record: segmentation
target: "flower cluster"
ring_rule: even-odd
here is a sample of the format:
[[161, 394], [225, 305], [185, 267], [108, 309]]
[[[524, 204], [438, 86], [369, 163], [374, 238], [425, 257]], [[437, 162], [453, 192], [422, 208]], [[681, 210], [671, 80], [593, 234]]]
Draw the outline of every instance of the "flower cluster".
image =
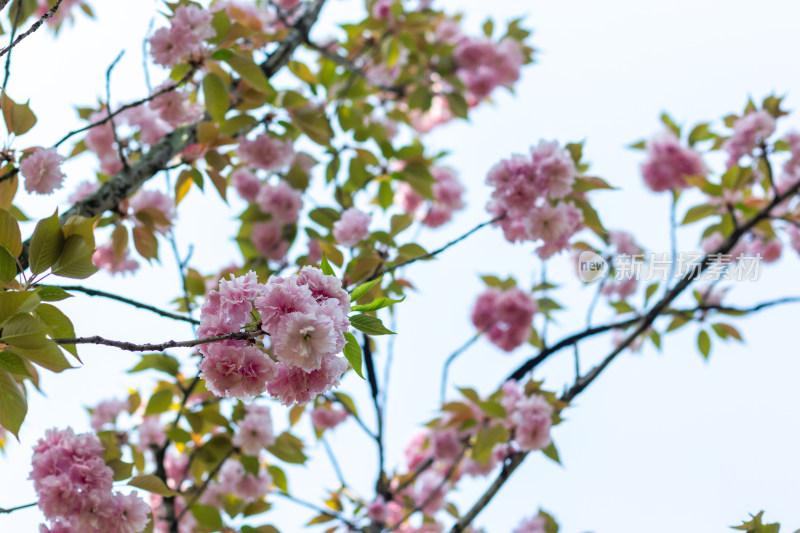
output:
[[433, 167], [430, 171], [436, 182], [432, 185], [433, 199], [428, 203], [405, 182], [401, 182], [398, 188], [394, 199], [397, 204], [408, 213], [413, 215], [425, 225], [433, 228], [438, 227], [452, 220], [453, 213], [464, 208], [465, 204], [463, 200], [464, 188], [460, 182], [454, 170], [444, 167]]
[[555, 142], [540, 141], [538, 145], [532, 148], [528, 156], [516, 155], [495, 165], [487, 175], [487, 183], [494, 188], [487, 210], [496, 217], [504, 217], [499, 222], [506, 238], [511, 242], [542, 239], [543, 243], [537, 250], [539, 257], [546, 258], [568, 247], [570, 237], [582, 228], [583, 214], [572, 202], [565, 200], [571, 192], [577, 176], [577, 170], [570, 153]]
[[476, 301], [472, 314], [472, 321], [476, 328], [486, 333], [490, 341], [502, 349], [509, 352], [520, 346], [527, 341], [531, 333], [533, 316], [538, 310], [538, 306], [535, 300], [528, 294], [518, 288], [514, 287], [504, 291], [494, 288], [490, 288], [480, 295]]
[[97, 432], [101, 431], [107, 426], [114, 426], [117, 418], [122, 412], [128, 409], [129, 405], [127, 401], [113, 399], [101, 401], [91, 412], [91, 427]]
[[219, 291], [211, 291], [201, 311], [201, 323], [198, 336], [207, 337], [240, 331], [253, 320], [253, 314], [258, 313], [257, 325], [271, 338], [271, 357], [265, 349], [247, 341], [231, 340], [200, 345], [200, 351], [204, 356], [200, 369], [209, 389], [218, 396], [251, 397], [259, 395], [266, 390], [285, 404], [306, 403], [337, 384], [348, 364], [338, 355], [345, 345], [344, 333], [348, 330], [349, 297], [336, 277], [323, 274], [318, 268], [307, 266], [298, 273], [285, 278], [271, 277], [266, 284], [258, 283], [255, 273], [249, 272], [244, 276], [221, 281]]
[[512, 533], [546, 533], [546, 521], [542, 516], [538, 515], [529, 518], [523, 519], [518, 526], [514, 529]]
[[350, 415], [345, 409], [331, 406], [329, 402], [324, 405], [321, 405], [314, 408], [311, 413], [312, 424], [317, 431], [332, 429], [344, 421]]
[[727, 139], [723, 145], [723, 149], [728, 153], [729, 157], [727, 164], [728, 168], [735, 166], [743, 156], [750, 155], [759, 143], [764, 142], [775, 130], [776, 124], [775, 119], [766, 111], [760, 110], [747, 113], [736, 121], [733, 127], [733, 132], [731, 137]]
[[71, 429], [61, 430], [52, 429], [47, 431], [34, 448], [30, 478], [38, 495], [38, 504], [44, 515], [52, 524], [50, 528], [42, 527], [43, 532], [78, 533], [137, 533], [143, 531], [149, 521], [147, 505], [135, 493], [127, 494], [112, 491], [113, 473], [103, 460], [104, 447], [96, 436], [89, 434], [75, 435]]
[[209, 484], [201, 499], [201, 503], [218, 507], [223, 507], [227, 496], [232, 495], [246, 502], [251, 502], [257, 500], [268, 493], [272, 478], [265, 468], [261, 467], [257, 473], [247, 472], [241, 462], [230, 459], [224, 463], [219, 472], [216, 479]]
[[273, 444], [275, 440], [271, 416], [268, 408], [261, 406], [251, 405], [246, 408], [246, 414], [243, 419], [238, 422], [238, 430], [235, 435], [233, 440], [233, 444], [242, 450], [243, 453], [250, 455], [257, 455], [263, 449]]
[[646, 141], [646, 146], [648, 158], [642, 165], [641, 171], [646, 185], [655, 192], [687, 188], [686, 176], [704, 176], [708, 175], [708, 170], [699, 153], [693, 149], [682, 146], [676, 135], [671, 130], [666, 130]]
[[356, 208], [349, 208], [343, 212], [340, 219], [333, 224], [333, 237], [342, 245], [351, 248], [369, 236], [369, 224], [372, 217]]
[[20, 172], [24, 179], [24, 185], [27, 192], [32, 193], [34, 192], [43, 195], [50, 194], [55, 190], [61, 188], [65, 177], [64, 173], [60, 169], [65, 159], [57, 153], [56, 148], [34, 148], [32, 152], [20, 162], [19, 168]]
[[458, 40], [453, 56], [457, 66], [457, 75], [467, 88], [467, 99], [474, 104], [488, 97], [494, 89], [500, 86], [511, 88], [520, 76], [520, 69], [525, 59], [519, 44], [511, 39], [504, 39], [497, 44], [486, 37], [463, 37]]
[[239, 144], [238, 153], [243, 163], [252, 167], [270, 171], [276, 171], [291, 164], [294, 158], [295, 154], [291, 140], [282, 140], [275, 138], [270, 135], [265, 133], [257, 136], [254, 140], [243, 139]]
[[542, 449], [548, 446], [551, 442], [550, 432], [553, 420], [554, 411], [552, 406], [542, 395], [536, 394], [526, 395], [524, 387], [520, 384], [513, 380], [508, 380], [501, 388], [503, 395], [501, 403], [506, 413], [506, 423], [508, 428], [514, 431], [514, 443], [521, 451], [530, 451]]
[[170, 21], [170, 27], [158, 29], [149, 40], [152, 57], [156, 64], [171, 68], [186, 58], [200, 56], [203, 52], [203, 41], [214, 37], [216, 33], [211, 24], [212, 16], [210, 12], [195, 5], [179, 5]]

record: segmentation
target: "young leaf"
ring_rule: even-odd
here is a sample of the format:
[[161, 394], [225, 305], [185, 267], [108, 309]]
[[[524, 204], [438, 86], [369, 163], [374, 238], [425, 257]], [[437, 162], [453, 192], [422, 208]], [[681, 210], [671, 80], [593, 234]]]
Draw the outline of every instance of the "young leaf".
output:
[[385, 327], [379, 318], [363, 314], [359, 314], [350, 317], [351, 325], [357, 329], [369, 335], [375, 335], [396, 334]]
[[356, 338], [352, 333], [346, 332], [344, 335], [347, 341], [347, 342], [344, 348], [344, 355], [356, 373], [363, 379], [365, 379], [362, 373], [362, 353], [361, 348]]
[[18, 433], [27, 412], [27, 402], [25, 396], [22, 392], [13, 376], [5, 370], [0, 369], [0, 425], [18, 438]]
[[168, 488], [161, 479], [154, 475], [142, 475], [132, 478], [128, 483], [128, 485], [156, 494], [167, 497], [176, 495], [176, 493]]
[[31, 238], [29, 254], [29, 258], [31, 270], [35, 275], [45, 271], [53, 265], [61, 254], [65, 241], [58, 216], [57, 210], [53, 215], [38, 222]]
[[320, 267], [323, 273], [327, 275], [335, 276], [333, 269], [328, 261], [326, 256], [324, 252], [323, 253], [322, 258], [320, 263]]
[[356, 301], [370, 290], [382, 280], [382, 276], [374, 280], [366, 282], [354, 288], [351, 294], [351, 303]]

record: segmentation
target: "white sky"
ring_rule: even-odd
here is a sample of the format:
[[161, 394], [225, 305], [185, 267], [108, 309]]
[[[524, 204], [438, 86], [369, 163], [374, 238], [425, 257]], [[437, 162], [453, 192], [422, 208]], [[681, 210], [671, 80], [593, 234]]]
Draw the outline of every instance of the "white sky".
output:
[[[715, 343], [710, 362], [704, 363], [694, 348], [695, 325], [665, 339], [665, 351], [622, 356], [565, 414], [568, 420], [553, 433], [565, 468], [538, 456], [523, 465], [476, 522], [490, 533], [505, 533], [540, 506], [554, 514], [566, 533], [670, 533], [680, 530], [720, 533], [760, 509], [791, 532], [800, 527], [800, 462], [797, 458], [800, 393], [794, 379], [800, 369], [789, 329], [798, 319], [796, 307], [772, 310], [740, 322], [747, 342], [744, 346]], [[773, 91], [788, 95], [787, 108], [797, 107], [800, 3], [785, 1], [746, 2], [496, 1], [439, 1], [467, 13], [467, 24], [476, 31], [487, 13], [502, 21], [524, 13], [538, 51], [537, 64], [526, 70], [514, 96], [503, 94], [476, 112], [471, 123], [448, 126], [429, 138], [435, 147], [452, 149], [448, 164], [459, 170], [468, 190], [469, 208], [443, 229], [422, 235], [428, 248], [448, 241], [488, 217], [483, 210], [489, 192], [482, 182], [490, 165], [543, 139], [587, 140], [584, 156], [593, 163], [592, 171], [623, 189], [594, 196], [607, 228], [631, 229], [648, 249], [667, 251], [668, 198], [645, 192], [637, 170], [642, 156], [623, 147], [659, 130], [658, 113], [667, 109], [684, 126], [742, 110], [749, 94], [758, 100]], [[473, 334], [467, 314], [482, 285], [477, 274], [515, 275], [524, 285], [541, 274], [530, 247], [511, 246], [495, 230], [484, 230], [435, 261], [416, 265], [407, 271], [420, 289], [399, 306], [395, 363], [389, 396], [388, 449], [391, 464], [399, 464], [401, 451], [416, 426], [432, 416], [438, 396], [441, 361]], [[112, 93], [119, 102], [145, 94], [141, 70], [141, 42], [157, 3], [152, 0], [95, 1], [99, 22], [81, 20], [53, 41], [41, 31], [14, 50], [10, 95], [18, 101], [28, 98], [41, 121], [34, 132], [15, 142], [14, 148], [50, 144], [78, 124], [72, 105], [91, 104], [104, 93], [104, 70], [122, 48], [127, 52], [114, 75]], [[137, 356], [109, 349], [84, 348], [84, 368], [42, 379], [47, 399], [33, 392], [21, 444], [11, 443], [5, 460], [0, 462], [0, 507], [10, 507], [35, 500], [27, 476], [31, 447], [48, 426], [89, 428], [83, 407], [130, 387], [146, 388], [151, 382], [121, 372], [134, 365]], [[77, 333], [141, 342], [191, 338], [190, 328], [99, 299], [78, 296], [62, 306], [73, 319]], [[194, 264], [208, 272], [239, 258], [231, 239], [236, 211], [226, 208], [213, 191], [204, 197], [194, 191], [180, 208], [177, 234], [183, 248], [195, 242]], [[459, 359], [451, 380], [490, 393], [510, 370], [533, 352], [522, 348], [507, 356], [482, 340]], [[178, 293], [176, 270], [162, 242], [163, 266], [144, 267], [135, 278], [92, 277], [87, 284], [164, 306]], [[350, 482], [368, 496], [374, 480], [374, 451], [352, 423], [335, 431], [332, 439]], [[744, 304], [796, 293], [797, 257], [789, 250], [784, 261], [763, 271], [764, 280], [735, 287], [730, 302]], [[552, 296], [571, 308], [550, 331], [550, 340], [582, 328], [590, 290], [582, 290], [563, 259], [549, 265], [549, 275], [567, 286]], [[320, 447], [310, 468], [292, 469], [289, 487], [311, 500], [336, 483]], [[88, 158], [69, 163], [66, 192], [51, 198], [26, 199], [22, 208], [36, 217], [49, 215], [79, 181], [91, 177]], [[572, 355], [566, 352], [536, 371], [556, 391], [572, 378]], [[0, 517], [0, 532], [28, 533], [42, 520], [36, 509]], [[366, 384], [350, 376], [342, 388], [360, 399], [361, 412], [371, 421]], [[607, 337], [582, 346], [583, 367], [604, 356], [611, 346]], [[277, 511], [269, 520], [291, 533], [311, 515]], [[355, 1], [331, 0], [322, 16], [343, 21], [358, 6]], [[486, 481], [465, 484], [455, 498], [465, 510]], [[682, 233], [680, 249], [697, 249], [696, 229]], [[273, 412], [280, 427], [286, 418], [277, 407]], [[800, 121], [791, 116], [783, 127], [800, 127]]]

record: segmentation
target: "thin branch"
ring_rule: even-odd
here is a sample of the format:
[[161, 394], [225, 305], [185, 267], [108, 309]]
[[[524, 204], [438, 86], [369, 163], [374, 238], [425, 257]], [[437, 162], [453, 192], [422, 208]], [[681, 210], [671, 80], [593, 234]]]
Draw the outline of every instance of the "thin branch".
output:
[[230, 448], [219, 462], [209, 473], [201, 487], [197, 490], [187, 502], [185, 508], [180, 512], [176, 518], [176, 523], [188, 512], [191, 507], [202, 495], [208, 487], [210, 483], [226, 461], [231, 457], [236, 450], [236, 447]]
[[456, 359], [477, 341], [483, 332], [479, 331], [448, 357], [443, 366], [440, 390], [440, 404], [444, 404], [445, 400], [449, 369]]
[[679, 193], [677, 192], [673, 191], [672, 201], [670, 209], [669, 228], [671, 254], [669, 271], [665, 285], [665, 294], [669, 289], [669, 285], [674, 276], [677, 263], [678, 246], [677, 237], [677, 208]]
[[[20, 510], [28, 508], [34, 507], [39, 503], [34, 502], [32, 503], [26, 504], [10, 508], [0, 508], [0, 514], [8, 514]], [[0, 6], [0, 11], [4, 7], [5, 3], [3, 6]]]
[[337, 403], [345, 409], [368, 436], [377, 441], [378, 437], [368, 428], [357, 414], [350, 407], [350, 406], [340, 400], [335, 396], [331, 395], [326, 397], [329, 401]]
[[0, 11], [2, 11], [7, 5], [10, 1], [11, 0], [0, 0]]
[[19, 168], [15, 167], [0, 176], [0, 183], [7, 180], [12, 178], [18, 174], [19, 172]]
[[69, 132], [56, 143], [52, 146], [57, 147], [73, 136], [84, 132], [107, 123], [120, 114], [128, 110], [145, 104], [162, 95], [176, 90], [189, 81], [193, 76], [197, 69], [194, 65], [180, 80], [164, 87], [146, 97], [124, 105], [120, 107], [103, 118], [78, 129]]
[[[21, 2], [18, 2], [17, 6], [18, 8], [15, 17], [14, 26], [12, 30], [11, 43], [6, 47], [0, 51], [0, 57], [8, 53], [18, 44], [24, 39], [37, 30], [44, 22], [46, 20], [54, 16], [62, 1], [63, 0], [58, 0], [55, 5], [37, 20], [33, 23], [31, 27], [15, 39], [14, 38], [14, 34], [19, 21], [20, 7]], [[4, 88], [6, 84], [4, 81]]]
[[332, 449], [324, 435], [321, 438], [322, 443], [324, 448], [342, 488], [349, 486], [345, 481], [344, 476], [338, 461], [335, 456]]
[[415, 471], [411, 474], [393, 490], [393, 493], [397, 494], [402, 492], [405, 488], [409, 486], [426, 470], [431, 467], [434, 463], [433, 457], [429, 457], [429, 458], [419, 465]]
[[[120, 141], [118, 136], [115, 122], [112, 116], [110, 118], [111, 127], [114, 140], [117, 145], [118, 155], [123, 165], [123, 169], [128, 170], [129, 168], [129, 164], [125, 155], [123, 146]], [[123, 49], [109, 66], [106, 72], [106, 95], [107, 107], [110, 111], [111, 107], [110, 79], [112, 71], [124, 55], [124, 51]]]
[[392, 272], [397, 269], [421, 260], [432, 258], [445, 251], [451, 247], [459, 243], [484, 227], [495, 223], [503, 219], [506, 215], [501, 215], [488, 221], [479, 224], [464, 234], [440, 247], [430, 252], [393, 265], [389, 267], [379, 268], [363, 282], [367, 282], [376, 279], [384, 274]]
[[79, 286], [72, 286], [54, 285], [66, 291], [80, 292], [90, 296], [95, 296], [102, 297], [121, 302], [132, 306], [138, 308], [152, 312], [163, 317], [186, 322], [196, 325], [200, 324], [199, 320], [179, 314], [166, 311], [150, 305], [131, 299], [111, 293]]
[[356, 525], [331, 509], [326, 509], [301, 499], [295, 497], [284, 491], [277, 491], [270, 493], [275, 495], [280, 496], [290, 501], [322, 514], [331, 516], [338, 520], [347, 526], [350, 531], [360, 531]]
[[[21, 12], [22, 0], [18, 0], [15, 4], [16, 8], [12, 25], [10, 38], [9, 51], [13, 48], [14, 39], [20, 22]], [[5, 71], [2, 90], [7, 93], [7, 87], [10, 74], [11, 53], [8, 53], [5, 64]]]
[[77, 338], [60, 338], [52, 339], [58, 344], [94, 344], [110, 346], [118, 348], [122, 350], [135, 352], [154, 351], [161, 351], [170, 348], [187, 347], [191, 347], [214, 342], [229, 340], [249, 340], [266, 334], [262, 331], [253, 331], [251, 332], [235, 332], [201, 339], [197, 339], [189, 341], [168, 341], [158, 344], [137, 344], [129, 342], [111, 340], [96, 336]]
[[376, 492], [384, 496], [388, 489], [386, 485], [385, 466], [385, 457], [383, 439], [383, 416], [379, 400], [378, 402], [379, 390], [376, 372], [370, 343], [370, 339], [368, 335], [364, 333], [363, 340], [363, 352], [367, 377], [369, 383], [372, 400], [376, 413], [377, 434], [375, 439], [377, 444], [379, 459], [379, 474], [376, 483]]

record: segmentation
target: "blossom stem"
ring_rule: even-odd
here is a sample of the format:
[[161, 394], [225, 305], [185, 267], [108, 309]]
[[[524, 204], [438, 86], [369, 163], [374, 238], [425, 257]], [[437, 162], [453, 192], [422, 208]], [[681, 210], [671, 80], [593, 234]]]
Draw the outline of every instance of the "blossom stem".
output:
[[129, 342], [111, 340], [98, 336], [75, 338], [60, 338], [52, 339], [59, 344], [94, 344], [112, 346], [122, 350], [135, 352], [154, 351], [161, 351], [168, 348], [191, 347], [214, 342], [229, 340], [248, 340], [266, 334], [262, 331], [253, 331], [251, 332], [235, 332], [206, 338], [187, 341], [175, 341], [171, 340], [158, 344], [137, 344]]

